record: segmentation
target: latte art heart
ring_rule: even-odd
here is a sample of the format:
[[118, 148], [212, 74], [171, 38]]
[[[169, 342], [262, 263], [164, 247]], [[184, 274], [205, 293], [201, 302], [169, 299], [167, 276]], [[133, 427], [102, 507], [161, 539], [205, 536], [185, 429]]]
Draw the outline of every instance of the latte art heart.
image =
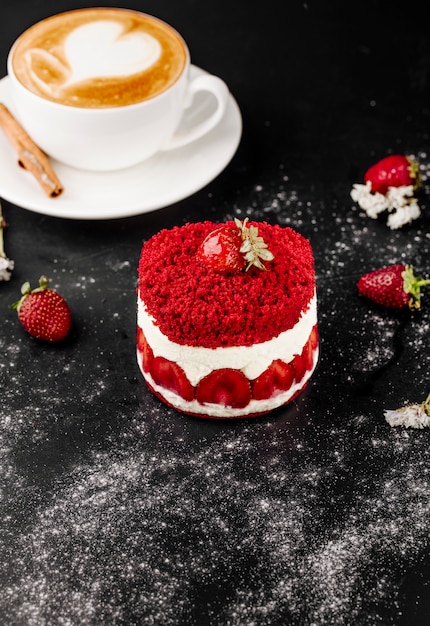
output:
[[[124, 76], [129, 76], [143, 71], [155, 63], [161, 54], [161, 47], [158, 41], [148, 33], [142, 32], [124, 33], [122, 25], [116, 22], [104, 20], [82, 25], [72, 31], [65, 41], [64, 46], [64, 55], [67, 61], [67, 66], [55, 55], [43, 49], [30, 49], [26, 54], [30, 74], [40, 88], [53, 96], [58, 96], [59, 90], [84, 80], [91, 79]], [[49, 76], [49, 81], [44, 80], [44, 76]]]
[[161, 47], [158, 41], [148, 33], [142, 32], [124, 33], [122, 25], [112, 21], [99, 21], [80, 26], [67, 37], [64, 48], [66, 58], [71, 71], [67, 83], [73, 83], [90, 78], [124, 76], [131, 75], [143, 71], [155, 63], [161, 54]]
[[152, 97], [165, 90], [179, 77], [185, 66], [187, 55], [185, 44], [177, 33], [167, 25], [147, 15], [125, 9], [94, 8], [78, 10], [48, 18], [28, 29], [18, 41], [13, 57], [14, 71], [21, 82], [38, 95], [66, 105], [96, 108], [132, 104]]

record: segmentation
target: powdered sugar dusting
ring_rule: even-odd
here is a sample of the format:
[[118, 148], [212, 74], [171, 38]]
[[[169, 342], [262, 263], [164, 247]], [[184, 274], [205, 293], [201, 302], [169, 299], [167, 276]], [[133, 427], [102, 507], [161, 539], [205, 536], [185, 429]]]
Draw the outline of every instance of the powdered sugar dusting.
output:
[[[43, 623], [86, 624], [125, 623], [158, 624], [202, 624], [204, 619], [214, 624], [358, 624], [363, 613], [376, 622], [401, 615], [397, 600], [399, 576], [417, 559], [423, 558], [429, 547], [428, 456], [417, 441], [386, 428], [376, 429], [365, 416], [333, 428], [330, 433], [319, 423], [307, 424], [266, 422], [242, 423], [235, 431], [219, 429], [193, 443], [192, 423], [163, 417], [155, 409], [149, 422], [134, 421], [116, 441], [107, 442], [108, 450], [93, 452], [69, 469], [46, 491], [40, 485], [25, 504], [31, 511], [25, 532], [15, 539], [12, 533], [18, 503], [2, 518], [6, 530], [1, 545], [2, 553], [14, 554], [13, 568], [0, 600], [0, 609], [7, 622], [34, 625]], [[343, 519], [336, 519], [336, 507], [329, 506], [334, 497], [341, 500]], [[375, 584], [370, 595], [362, 592], [369, 577]], [[21, 494], [32, 481], [29, 476], [20, 478]], [[374, 468], [374, 481], [369, 485], [367, 464]], [[347, 470], [353, 460], [356, 465], [353, 475]], [[356, 442], [360, 442], [360, 456], [356, 451]]]
[[[12, 342], [0, 337], [2, 390], [0, 420], [0, 493], [1, 505], [0, 568], [4, 584], [0, 598], [0, 614], [5, 623], [30, 626], [132, 624], [174, 626], [325, 626], [400, 625], [407, 609], [412, 623], [416, 612], [424, 613], [428, 596], [429, 540], [429, 431], [389, 427], [382, 410], [422, 400], [428, 392], [430, 317], [430, 290], [424, 291], [421, 311], [400, 313], [380, 309], [357, 295], [356, 282], [360, 274], [384, 263], [411, 262], [419, 275], [429, 273], [428, 209], [423, 201], [420, 220], [393, 232], [381, 220], [367, 220], [350, 204], [347, 191], [334, 189], [328, 200], [320, 188], [298, 192], [282, 168], [277, 181], [257, 184], [225, 217], [267, 219], [296, 228], [315, 245], [321, 348], [319, 365], [305, 393], [291, 405], [259, 420], [224, 424], [195, 420], [168, 409], [140, 384], [136, 387], [134, 293], [135, 270], [120, 258], [108, 267], [118, 278], [107, 285], [92, 256], [85, 259], [86, 272], [61, 270], [60, 285], [73, 282], [72, 308], [91, 296], [90, 316], [78, 318], [80, 340], [56, 353], [36, 347], [22, 336], [10, 316], [2, 322]], [[80, 347], [90, 334], [95, 349], [93, 362], [81, 363]], [[59, 385], [60, 376], [69, 376], [68, 385]]]

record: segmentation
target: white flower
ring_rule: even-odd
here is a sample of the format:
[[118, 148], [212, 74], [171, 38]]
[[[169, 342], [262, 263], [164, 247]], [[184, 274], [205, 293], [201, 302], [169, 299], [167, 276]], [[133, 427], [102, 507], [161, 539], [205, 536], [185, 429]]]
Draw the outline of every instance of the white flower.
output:
[[410, 204], [408, 204], [402, 207], [398, 207], [392, 212], [390, 214], [387, 220], [387, 225], [392, 229], [397, 229], [419, 217], [421, 213], [420, 209], [415, 199], [413, 199]]
[[430, 426], [430, 394], [423, 403], [407, 405], [398, 409], [384, 411], [384, 415], [387, 422], [392, 426], [402, 426], [409, 428], [421, 429]]
[[416, 199], [413, 197], [414, 190], [412, 185], [395, 187], [389, 187], [387, 194], [384, 195], [378, 192], [374, 193], [371, 190], [371, 182], [368, 180], [366, 184], [354, 184], [350, 194], [352, 199], [365, 211], [368, 217], [375, 219], [378, 215], [384, 211], [388, 211], [387, 225], [392, 229], [397, 229], [419, 217], [421, 212]]
[[369, 180], [366, 184], [354, 184], [351, 192], [351, 196], [354, 201], [358, 203], [361, 208], [367, 213], [368, 217], [374, 219], [382, 212], [388, 209], [388, 203], [386, 198], [383, 194], [371, 192], [371, 184]]
[[413, 188], [412, 184], [407, 186], [389, 187], [386, 196], [388, 204], [388, 208], [394, 208], [403, 207], [407, 205], [413, 197]]
[[9, 281], [11, 276], [11, 273], [14, 268], [14, 261], [9, 259], [8, 258], [4, 256], [0, 256], [0, 281]]

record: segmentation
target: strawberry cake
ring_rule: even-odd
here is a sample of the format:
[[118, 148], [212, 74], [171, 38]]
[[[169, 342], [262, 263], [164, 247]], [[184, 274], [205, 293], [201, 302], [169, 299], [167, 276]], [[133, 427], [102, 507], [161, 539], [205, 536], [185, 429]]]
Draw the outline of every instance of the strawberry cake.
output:
[[310, 242], [293, 229], [262, 223], [236, 220], [220, 224], [207, 221], [162, 230], [144, 243], [140, 254], [137, 294], [137, 360], [144, 379], [152, 392], [168, 405], [184, 413], [209, 418], [237, 418], [261, 415], [289, 402], [304, 390], [316, 366], [318, 354], [317, 306], [314, 261]]

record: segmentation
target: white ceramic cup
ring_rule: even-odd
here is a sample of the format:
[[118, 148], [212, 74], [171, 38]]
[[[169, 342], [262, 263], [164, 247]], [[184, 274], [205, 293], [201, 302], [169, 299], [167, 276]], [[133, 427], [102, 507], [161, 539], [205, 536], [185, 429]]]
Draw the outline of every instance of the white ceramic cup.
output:
[[[55, 101], [33, 91], [20, 80], [14, 70], [13, 57], [19, 38], [9, 52], [7, 64], [13, 104], [17, 118], [33, 140], [47, 155], [67, 165], [81, 169], [95, 171], [105, 171], [123, 169], [139, 163], [160, 151], [172, 150], [195, 141], [213, 130], [223, 117], [228, 102], [229, 92], [225, 83], [218, 77], [205, 73], [192, 79], [190, 75], [190, 54], [187, 46], [181, 37], [185, 53], [183, 69], [176, 81], [159, 94], [136, 103], [119, 106], [91, 107], [73, 106]], [[213, 101], [204, 120], [199, 114], [193, 115], [197, 122], [184, 124], [180, 132], [176, 132], [187, 109], [192, 110], [193, 104], [200, 100], [194, 97], [200, 92], [206, 92], [206, 97]], [[136, 13], [128, 9], [114, 9], [118, 11]], [[83, 13], [87, 9], [78, 9]]]

